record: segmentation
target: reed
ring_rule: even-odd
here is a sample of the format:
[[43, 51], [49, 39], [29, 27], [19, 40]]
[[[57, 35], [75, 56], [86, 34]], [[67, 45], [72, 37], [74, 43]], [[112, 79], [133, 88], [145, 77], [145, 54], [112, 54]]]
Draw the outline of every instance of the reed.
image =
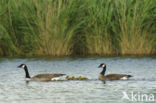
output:
[[147, 55], [156, 54], [156, 4], [156, 0], [49, 0], [45, 1], [39, 0], [0, 0], [0, 56], [55, 56], [80, 55]]
[[95, 55], [111, 55], [115, 53], [116, 53], [117, 55], [117, 50], [116, 52], [114, 51], [115, 49], [113, 43], [113, 38], [114, 32], [112, 32], [112, 29], [116, 29], [114, 27], [114, 23], [113, 18], [114, 14], [113, 13], [115, 8], [113, 8], [112, 0], [105, 0], [101, 1], [93, 0], [91, 1], [87, 1], [90, 3], [88, 7], [88, 13], [87, 18], [86, 32], [86, 45], [88, 50], [88, 54]]
[[[40, 31], [39, 29], [40, 37], [40, 41], [41, 41], [38, 46], [39, 46], [39, 50], [37, 51], [37, 55], [59, 56], [66, 55], [71, 55], [71, 47], [74, 45], [71, 43], [71, 39], [74, 33], [75, 26], [71, 27], [70, 27], [69, 23], [68, 25], [70, 19], [68, 18], [70, 18], [68, 14], [70, 14], [71, 13], [66, 11], [71, 8], [68, 8], [72, 6], [71, 5], [70, 1], [66, 2], [65, 0], [61, 0], [57, 1], [53, 0], [49, 2], [45, 2], [41, 3], [37, 1], [35, 1], [36, 6], [37, 10], [37, 18], [38, 16]], [[45, 7], [47, 8], [44, 8]]]
[[151, 54], [152, 50], [152, 44], [154, 40], [154, 38], [149, 39], [151, 35], [155, 35], [153, 34], [152, 33], [151, 28], [153, 24], [150, 22], [154, 21], [153, 17], [151, 16], [152, 10], [152, 9], [156, 7], [153, 4], [153, 0], [149, 0], [148, 2], [144, 0], [140, 1], [122, 1], [118, 0], [117, 2], [116, 0], [116, 6], [118, 14], [118, 18], [121, 30], [120, 31], [120, 42], [119, 40], [121, 50], [121, 54], [124, 55], [134, 54], [135, 55], [147, 55]]

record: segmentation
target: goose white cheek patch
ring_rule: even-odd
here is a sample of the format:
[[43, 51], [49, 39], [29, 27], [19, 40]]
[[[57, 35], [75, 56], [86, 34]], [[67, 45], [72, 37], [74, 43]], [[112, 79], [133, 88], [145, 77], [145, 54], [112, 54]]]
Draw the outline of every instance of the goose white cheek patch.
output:
[[24, 66], [26, 65], [22, 65], [22, 68], [26, 67]]
[[102, 69], [104, 66], [106, 65], [102, 65]]

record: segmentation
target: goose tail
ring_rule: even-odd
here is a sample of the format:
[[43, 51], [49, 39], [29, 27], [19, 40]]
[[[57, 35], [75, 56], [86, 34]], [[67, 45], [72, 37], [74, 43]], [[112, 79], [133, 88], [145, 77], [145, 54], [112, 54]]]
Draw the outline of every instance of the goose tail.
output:
[[127, 75], [128, 78], [133, 77], [132, 75]]
[[67, 74], [65, 74], [60, 74], [60, 76], [63, 76]]

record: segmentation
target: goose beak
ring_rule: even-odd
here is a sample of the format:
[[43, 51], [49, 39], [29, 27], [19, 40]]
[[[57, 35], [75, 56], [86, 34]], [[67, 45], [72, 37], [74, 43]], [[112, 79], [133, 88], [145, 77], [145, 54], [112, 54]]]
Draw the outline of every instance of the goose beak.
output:
[[17, 68], [20, 68], [20, 66], [17, 66]]
[[100, 68], [102, 66], [100, 65], [97, 67]]

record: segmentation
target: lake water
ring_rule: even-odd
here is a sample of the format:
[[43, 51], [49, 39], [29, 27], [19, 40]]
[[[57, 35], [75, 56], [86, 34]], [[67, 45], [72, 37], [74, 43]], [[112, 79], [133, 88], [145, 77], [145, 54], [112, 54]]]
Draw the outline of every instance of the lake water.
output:
[[[89, 58], [73, 58], [68, 57], [64, 58], [57, 58], [53, 59], [45, 58], [23, 58], [25, 59], [17, 58], [1, 58], [0, 61], [0, 103], [156, 103], [156, 59], [151, 57], [133, 58], [114, 57], [108, 58], [99, 58], [95, 57]], [[25, 63], [28, 67], [30, 75], [33, 76], [37, 74], [44, 73], [62, 73], [66, 74], [70, 76], [82, 76], [87, 77], [90, 79], [86, 81], [71, 81], [63, 80], [65, 81], [45, 82], [33, 82], [25, 83], [25, 74], [23, 69], [16, 67], [22, 63]], [[98, 67], [100, 63], [104, 63], [107, 65], [107, 69], [106, 74], [114, 73], [129, 74], [134, 75], [130, 80], [110, 81], [103, 82], [98, 79], [98, 75], [102, 69]]]

